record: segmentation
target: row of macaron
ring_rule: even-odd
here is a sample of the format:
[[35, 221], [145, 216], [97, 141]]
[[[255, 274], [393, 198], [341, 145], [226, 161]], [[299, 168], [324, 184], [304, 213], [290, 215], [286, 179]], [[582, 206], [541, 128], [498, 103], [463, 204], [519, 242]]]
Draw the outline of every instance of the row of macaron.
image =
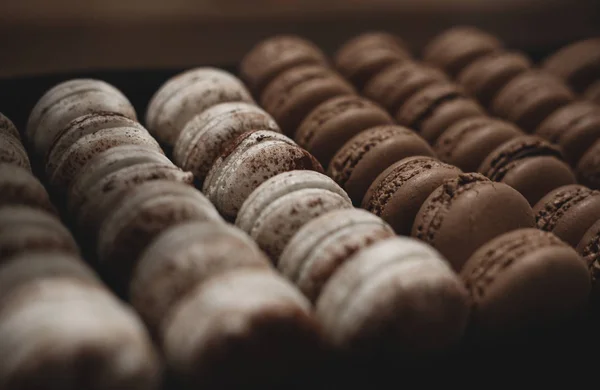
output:
[[[11, 140], [6, 143], [18, 153], [0, 163], [0, 346], [3, 358], [0, 364], [0, 388], [102, 388], [125, 387], [136, 389], [151, 389], [158, 388], [162, 374], [159, 358], [146, 327], [130, 306], [122, 303], [101, 280], [97, 273], [83, 260], [80, 248], [69, 230], [61, 221], [47, 191], [39, 180], [31, 173], [29, 159], [24, 153], [19, 134], [10, 120], [0, 115], [0, 137]], [[83, 376], [71, 370], [79, 364], [99, 364], [93, 371]]]

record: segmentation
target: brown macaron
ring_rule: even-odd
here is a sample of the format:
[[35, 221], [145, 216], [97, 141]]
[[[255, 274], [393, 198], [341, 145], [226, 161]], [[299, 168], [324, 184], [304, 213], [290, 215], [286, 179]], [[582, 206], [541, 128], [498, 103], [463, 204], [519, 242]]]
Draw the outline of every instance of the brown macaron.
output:
[[526, 71], [532, 67], [532, 63], [525, 55], [515, 52], [495, 52], [477, 59], [461, 71], [457, 78], [458, 83], [462, 85], [468, 93], [475, 97], [483, 106], [488, 107], [500, 90], [511, 80], [518, 75]]
[[579, 254], [584, 260], [589, 272], [591, 278], [592, 288], [591, 298], [593, 303], [597, 306], [600, 302], [600, 219], [588, 229], [577, 246], [576, 249]]
[[352, 95], [346, 95], [332, 98], [317, 106], [302, 122], [295, 135], [295, 141], [313, 155], [326, 168], [334, 154], [351, 138], [362, 131], [375, 126], [393, 124], [394, 120], [383, 108], [363, 97]]
[[389, 33], [377, 32], [373, 32], [360, 35], [348, 41], [340, 47], [334, 56], [334, 63], [336, 68], [344, 77], [352, 82], [356, 86], [358, 90], [362, 90], [366, 83], [382, 70], [393, 64], [409, 60], [411, 56], [405, 44], [397, 37]]
[[479, 117], [467, 118], [457, 122], [442, 133], [434, 145], [434, 149], [437, 155], [440, 160], [458, 167], [465, 172], [475, 172], [484, 160], [494, 149], [510, 139], [524, 134], [521, 130], [511, 123], [489, 117]]
[[478, 171], [494, 181], [507, 184], [519, 191], [529, 202], [533, 206], [545, 195], [554, 189], [562, 186], [576, 183], [575, 175], [567, 163], [563, 161], [561, 150], [556, 146], [537, 136], [524, 135], [510, 139], [493, 150], [482, 163]]
[[363, 91], [364, 95], [380, 104], [388, 110], [392, 115], [396, 116], [397, 112], [412, 95], [429, 85], [448, 81], [448, 76], [442, 71], [436, 68], [423, 64], [412, 61], [405, 61], [390, 66], [386, 68], [373, 77], [366, 85]]
[[42, 184], [29, 170], [10, 164], [0, 163], [0, 205], [23, 205], [45, 210], [55, 214], [55, 209], [50, 200], [47, 192]]
[[579, 161], [576, 169], [579, 182], [595, 190], [600, 190], [600, 139], [592, 145]]
[[490, 34], [476, 28], [468, 26], [458, 26], [449, 29], [434, 37], [424, 49], [422, 54], [424, 61], [439, 67], [444, 70], [454, 78], [460, 71], [477, 59], [489, 54], [503, 50], [503, 44], [496, 38]]
[[581, 185], [568, 185], [553, 190], [544, 197], [535, 205], [534, 209], [537, 227], [542, 230], [552, 232], [564, 241], [574, 247], [577, 246], [586, 232], [596, 221], [600, 219], [600, 191], [593, 190]]
[[530, 228], [515, 230], [495, 238], [478, 249], [466, 263], [461, 273], [461, 277], [470, 293], [472, 304], [471, 321], [469, 329], [471, 338], [478, 343], [501, 342], [513, 337], [526, 336], [528, 332], [550, 328], [581, 313], [586, 306], [590, 290], [590, 278], [584, 262], [573, 249], [553, 234]]
[[532, 132], [551, 114], [556, 110], [574, 100], [574, 94], [561, 80], [543, 71], [531, 70], [522, 73], [515, 77], [499, 91], [491, 104], [491, 111], [498, 116], [515, 123], [525, 131]]
[[597, 104], [600, 104], [600, 80], [598, 80], [587, 87], [584, 93], [584, 96], [588, 99]]
[[382, 172], [371, 184], [362, 202], [362, 207], [380, 217], [390, 225], [398, 235], [410, 235], [414, 220], [422, 204], [432, 192], [446, 180], [457, 177], [461, 172], [458, 168], [442, 162], [432, 157], [416, 156], [403, 159], [395, 163]]
[[273, 79], [265, 88], [260, 101], [264, 109], [271, 114], [284, 133], [289, 136], [293, 137], [299, 125], [309, 113], [321, 103], [333, 97], [342, 95], [355, 94], [354, 88], [334, 71], [326, 67], [318, 65], [301, 65], [283, 72]]
[[270, 81], [281, 73], [294, 67], [308, 64], [327, 66], [328, 61], [324, 53], [313, 43], [303, 38], [293, 35], [276, 35], [260, 42], [253, 47], [243, 58], [240, 65], [240, 74], [242, 78], [256, 96], [260, 96], [263, 90]]
[[350, 139], [334, 156], [328, 170], [328, 174], [345, 190], [356, 205], [360, 205], [368, 189], [377, 176], [394, 163], [408, 157], [415, 156], [435, 156], [434, 152], [424, 139], [410, 129], [395, 125], [374, 127], [366, 130]]
[[442, 253], [456, 271], [460, 271], [465, 263], [476, 250], [491, 239], [515, 229], [534, 227], [535, 221], [531, 206], [521, 194], [506, 184], [494, 182], [477, 173], [466, 173], [452, 179], [447, 180], [434, 191], [422, 205], [416, 217], [412, 232], [413, 236], [431, 245]]
[[23, 145], [20, 140], [10, 133], [2, 131], [0, 131], [0, 163], [13, 165], [31, 171], [31, 164], [27, 153]]
[[438, 137], [449, 127], [460, 120], [465, 118], [485, 115], [483, 108], [473, 100], [469, 98], [461, 87], [453, 83], [448, 82], [446, 83], [439, 83], [428, 86], [413, 95], [399, 110], [396, 118], [399, 123], [416, 131], [427, 141], [431, 144], [435, 143]]
[[596, 37], [575, 42], [564, 47], [545, 59], [542, 64], [543, 69], [559, 77], [564, 80], [573, 88], [577, 91], [581, 92], [594, 81], [600, 79], [600, 38]]
[[564, 154], [566, 161], [575, 167], [579, 160], [594, 142], [600, 139], [600, 106], [590, 101], [583, 100], [574, 102], [556, 110], [555, 112], [546, 118], [536, 130], [536, 134], [560, 146]]

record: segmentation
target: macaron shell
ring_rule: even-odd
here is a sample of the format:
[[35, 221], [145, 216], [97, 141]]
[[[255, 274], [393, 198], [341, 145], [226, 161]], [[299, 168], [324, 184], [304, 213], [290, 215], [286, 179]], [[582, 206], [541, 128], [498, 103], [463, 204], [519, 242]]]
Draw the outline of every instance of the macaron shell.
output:
[[32, 251], [40, 251], [47, 254], [56, 252], [78, 254], [79, 249], [70, 233], [65, 227], [58, 225], [50, 229], [46, 226], [24, 225], [15, 225], [10, 229], [4, 229], [0, 230], [0, 265], [13, 256]]
[[0, 231], [4, 229], [9, 229], [13, 226], [19, 224], [27, 224], [46, 227], [51, 230], [59, 226], [58, 229], [62, 228], [62, 224], [56, 215], [49, 213], [45, 210], [26, 205], [21, 205], [11, 204], [0, 207]]
[[130, 300], [147, 324], [158, 334], [162, 320], [168, 317], [168, 312], [175, 308], [176, 304], [198, 285], [217, 275], [236, 269], [249, 268], [269, 269], [270, 263], [254, 242], [245, 234], [229, 225], [200, 222], [191, 222], [174, 226], [157, 237], [144, 252], [135, 268], [130, 287]]
[[482, 107], [473, 100], [465, 98], [461, 98], [439, 103], [434, 109], [428, 118], [423, 121], [420, 127], [420, 134], [429, 144], [434, 144], [441, 134], [454, 124], [461, 120], [466, 118], [484, 116], [486, 115]]
[[400, 235], [410, 235], [414, 220], [421, 206], [428, 196], [446, 180], [457, 177], [461, 172], [458, 168], [440, 162], [433, 158], [425, 157], [412, 157], [397, 162], [381, 173], [369, 188], [362, 203], [363, 208], [377, 215], [390, 224], [396, 233]]
[[513, 138], [525, 134], [519, 129], [510, 123], [486, 117], [478, 117], [466, 118], [457, 122], [446, 130], [436, 141], [434, 148], [440, 160], [456, 166], [465, 172], [472, 172], [476, 171], [488, 155], [499, 146]]
[[72, 182], [91, 159], [110, 148], [122, 145], [139, 145], [152, 147], [157, 151], [163, 151], [156, 141], [145, 129], [136, 127], [125, 127], [123, 128], [113, 128], [101, 130], [95, 133], [84, 136], [77, 141], [63, 154], [62, 158], [56, 165], [56, 169], [52, 172], [47, 172], [49, 180], [53, 187], [59, 190], [66, 191]]
[[592, 145], [579, 161], [576, 169], [579, 182], [595, 190], [600, 190], [600, 141], [597, 141]]
[[0, 164], [9, 164], [31, 171], [31, 165], [26, 151], [20, 140], [13, 135], [9, 133], [0, 132]]
[[352, 207], [351, 203], [345, 198], [334, 192], [318, 188], [314, 189], [307, 188], [292, 192], [279, 198], [263, 210], [256, 220], [250, 232], [251, 236], [276, 265], [283, 250], [295, 233], [307, 222], [329, 211], [339, 209]]
[[442, 253], [456, 271], [460, 271], [467, 260], [481, 245], [502, 234], [515, 229], [531, 227], [535, 225], [534, 213], [526, 199], [515, 190], [506, 184], [489, 181], [479, 174], [461, 174], [458, 178], [447, 181], [432, 193], [423, 204], [416, 217], [412, 232], [413, 236], [422, 240], [431, 245]]
[[279, 74], [287, 70], [297, 66], [313, 64], [327, 66], [328, 61], [324, 53], [314, 44], [300, 37], [291, 35], [279, 35], [264, 40], [259, 43], [250, 50], [242, 60], [240, 67], [240, 73], [242, 78], [249, 86], [256, 96], [259, 96], [268, 83]]
[[18, 130], [14, 124], [10, 119], [0, 112], [0, 135], [10, 135], [19, 140], [21, 139], [20, 134]]
[[344, 96], [328, 100], [313, 110], [305, 119], [296, 132], [295, 139], [298, 144], [306, 149], [326, 167], [336, 152], [351, 138], [362, 131], [375, 126], [390, 124], [394, 122], [390, 115], [380, 107], [366, 99], [355, 96]]
[[263, 183], [254, 191], [250, 194], [242, 206], [235, 223], [239, 228], [249, 234], [257, 219], [265, 208], [269, 207], [274, 201], [287, 194], [303, 189], [315, 189], [320, 188], [337, 194], [351, 202], [344, 190], [335, 183], [332, 179], [321, 173], [308, 170], [295, 170], [276, 175]]
[[457, 81], [473, 96], [485, 106], [488, 107], [494, 98], [501, 89], [515, 77], [528, 70], [532, 67], [532, 63], [525, 55], [514, 52], [497, 52], [482, 57], [463, 69], [457, 77]]
[[184, 86], [158, 108], [155, 121], [152, 122], [152, 126], [148, 123], [149, 129], [154, 136], [161, 142], [167, 145], [173, 146], [181, 131], [190, 119], [207, 109], [219, 103], [240, 101], [254, 103], [253, 98], [242, 83], [232, 75], [225, 76], [216, 74], [213, 76], [198, 80]]
[[29, 171], [23, 168], [8, 164], [0, 164], [0, 206], [11, 205], [22, 205], [40, 209], [53, 213], [55, 213], [55, 209], [50, 201], [47, 191], [37, 178]]
[[592, 287], [592, 291], [591, 296], [594, 303], [597, 304], [600, 297], [600, 282], [599, 284], [600, 276], [600, 219], [589, 228], [579, 243], [576, 249], [579, 255], [584, 259], [591, 277]]
[[379, 48], [383, 47], [392, 50], [392, 49], [404, 51], [409, 55], [407, 45], [399, 36], [383, 31], [368, 31], [348, 40], [337, 50], [335, 57], [346, 57], [356, 52], [373, 48]]
[[543, 69], [554, 74], [568, 82], [574, 88], [578, 91], [583, 91], [591, 82], [600, 78], [600, 38], [590, 38], [570, 44], [559, 50], [543, 61], [542, 65]]

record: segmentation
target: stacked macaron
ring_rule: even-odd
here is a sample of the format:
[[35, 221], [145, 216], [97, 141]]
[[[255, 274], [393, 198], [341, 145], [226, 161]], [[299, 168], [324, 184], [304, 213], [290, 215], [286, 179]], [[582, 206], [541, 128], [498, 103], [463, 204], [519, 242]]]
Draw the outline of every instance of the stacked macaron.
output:
[[[153, 348], [148, 334], [137, 315], [108, 291], [97, 276], [81, 258], [79, 248], [70, 232], [59, 220], [43, 186], [23, 164], [27, 159], [15, 153], [18, 157], [11, 162], [6, 159], [0, 166], [0, 349], [3, 357], [0, 362], [0, 388], [73, 389], [85, 388], [94, 389], [117, 388], [146, 389], [158, 389], [161, 382], [161, 371], [157, 355]], [[16, 129], [11, 127], [15, 131], [10, 135], [18, 141]]]

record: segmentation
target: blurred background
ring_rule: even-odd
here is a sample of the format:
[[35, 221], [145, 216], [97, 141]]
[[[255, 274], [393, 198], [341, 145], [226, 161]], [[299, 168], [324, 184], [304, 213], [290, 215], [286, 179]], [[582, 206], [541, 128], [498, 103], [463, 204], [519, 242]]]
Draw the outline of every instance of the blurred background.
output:
[[202, 65], [218, 66], [233, 70], [245, 52], [261, 39], [277, 33], [296, 33], [311, 39], [330, 54], [348, 38], [367, 30], [384, 30], [397, 33], [412, 46], [416, 53], [434, 35], [449, 27], [459, 24], [471, 24], [498, 35], [512, 48], [525, 51], [536, 60], [567, 43], [587, 37], [600, 35], [600, 0], [0, 0], [0, 109], [20, 122], [24, 114], [47, 87], [68, 77], [83, 75], [97, 76], [115, 84], [142, 106], [149, 96], [168, 75], [185, 68]]

